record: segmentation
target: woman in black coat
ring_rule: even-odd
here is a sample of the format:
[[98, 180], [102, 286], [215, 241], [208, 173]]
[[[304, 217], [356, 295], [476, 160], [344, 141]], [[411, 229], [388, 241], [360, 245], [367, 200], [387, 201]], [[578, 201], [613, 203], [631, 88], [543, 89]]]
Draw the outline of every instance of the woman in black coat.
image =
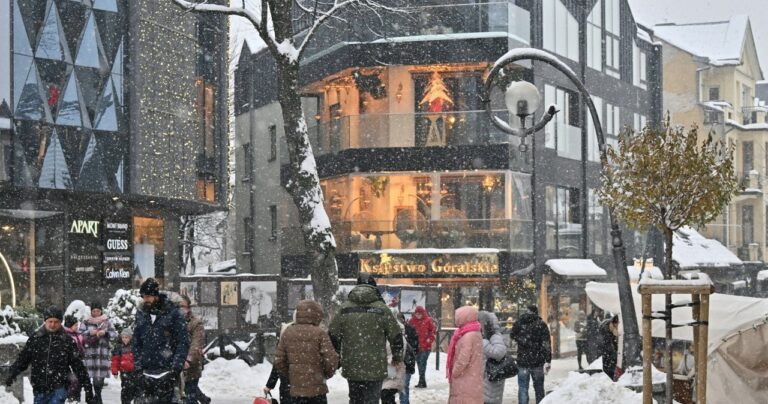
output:
[[604, 321], [599, 328], [599, 338], [601, 351], [603, 370], [613, 381], [617, 364], [618, 340], [619, 315], [615, 315], [613, 318]]

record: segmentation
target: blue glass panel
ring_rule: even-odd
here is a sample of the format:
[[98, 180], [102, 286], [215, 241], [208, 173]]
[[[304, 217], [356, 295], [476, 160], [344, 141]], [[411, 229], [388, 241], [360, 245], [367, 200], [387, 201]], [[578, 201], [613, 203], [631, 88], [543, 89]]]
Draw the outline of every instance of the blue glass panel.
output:
[[47, 149], [41, 170], [38, 186], [42, 188], [65, 189], [72, 189], [72, 180], [70, 174], [58, 136], [55, 129], [54, 130]]
[[97, 68], [101, 68], [100, 48], [99, 37], [93, 13], [90, 13], [86, 24], [83, 33], [76, 59], [76, 65]]
[[61, 26], [56, 3], [51, 1], [48, 10], [46, 18], [41, 29], [39, 42], [37, 48], [36, 57], [57, 60], [61, 60], [71, 64], [71, 57], [67, 48], [63, 30]]
[[105, 85], [102, 95], [100, 98], [100, 111], [96, 123], [96, 129], [108, 131], [117, 131], [118, 127], [117, 122], [117, 118], [116, 105], [113, 86], [111, 77]]
[[[83, 105], [80, 96], [80, 92], [75, 72], [73, 70], [71, 74], [65, 90], [64, 91], [64, 95], [60, 103], [58, 115], [56, 118], [56, 124], [72, 126], [80, 126], [84, 124], [83, 119]], [[83, 126], [88, 126], [87, 124]]]
[[28, 56], [16, 55], [14, 59], [14, 93], [15, 111], [14, 115], [19, 119], [40, 120], [45, 119], [47, 122], [51, 120], [47, 104], [44, 101], [44, 96], [39, 85], [40, 81], [36, 66], [32, 58]]
[[14, 53], [21, 54], [29, 56], [33, 56], [32, 50], [23, 19], [21, 15], [18, 0], [14, 5], [14, 50], [13, 48]]
[[93, 5], [93, 9], [103, 10], [105, 11], [118, 12], [116, 0], [94, 0]]

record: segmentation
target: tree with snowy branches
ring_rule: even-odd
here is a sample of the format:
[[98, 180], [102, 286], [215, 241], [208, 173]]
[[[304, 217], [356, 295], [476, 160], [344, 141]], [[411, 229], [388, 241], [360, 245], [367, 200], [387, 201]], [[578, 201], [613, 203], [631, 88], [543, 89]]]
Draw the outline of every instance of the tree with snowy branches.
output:
[[617, 148], [608, 147], [606, 151], [609, 163], [604, 171], [599, 196], [602, 203], [612, 208], [617, 217], [633, 228], [642, 230], [653, 226], [659, 229], [665, 238], [666, 278], [672, 278], [672, 249], [674, 232], [687, 225], [703, 225], [715, 219], [728, 203], [738, 187], [733, 165], [733, 148], [721, 140], [714, 140], [711, 133], [700, 143], [698, 127], [694, 125], [687, 131], [682, 126], [672, 127], [668, 117], [661, 128], [647, 126], [637, 134], [629, 128], [620, 134]]
[[[266, 45], [267, 50], [275, 60], [277, 74], [275, 78], [289, 156], [287, 190], [297, 208], [311, 262], [311, 276], [316, 299], [325, 307], [331, 307], [333, 297], [338, 289], [338, 270], [335, 259], [336, 242], [332, 233], [330, 221], [323, 204], [323, 196], [312, 149], [309, 142], [306, 118], [301, 107], [300, 80], [300, 60], [317, 30], [333, 19], [345, 20], [339, 13], [350, 10], [361, 13], [378, 13], [397, 10], [390, 6], [382, 4], [375, 0], [333, 0], [320, 2], [313, 0], [265, 0], [241, 1], [239, 5], [220, 5], [205, 1], [171, 0], [186, 10], [196, 12], [210, 12], [243, 17], [250, 22]], [[295, 30], [294, 22], [297, 15], [301, 15], [303, 30]]]

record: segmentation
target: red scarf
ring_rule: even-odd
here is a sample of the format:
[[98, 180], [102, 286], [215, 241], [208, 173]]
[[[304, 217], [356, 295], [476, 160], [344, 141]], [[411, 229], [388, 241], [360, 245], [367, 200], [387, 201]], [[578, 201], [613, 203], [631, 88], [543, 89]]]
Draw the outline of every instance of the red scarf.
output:
[[481, 331], [481, 324], [477, 321], [471, 321], [460, 326], [454, 333], [450, 341], [448, 352], [446, 368], [446, 375], [450, 384], [452, 376], [452, 370], [454, 361], [456, 344], [461, 337], [470, 332]]

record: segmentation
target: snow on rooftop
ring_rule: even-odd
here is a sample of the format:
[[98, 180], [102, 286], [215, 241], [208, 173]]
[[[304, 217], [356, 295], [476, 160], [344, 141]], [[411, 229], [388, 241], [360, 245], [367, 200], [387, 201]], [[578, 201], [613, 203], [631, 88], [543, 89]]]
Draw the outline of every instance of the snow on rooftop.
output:
[[726, 124], [730, 125], [743, 130], [768, 130], [768, 123], [754, 123], [745, 125], [731, 119], [726, 120]]
[[749, 23], [748, 15], [734, 15], [729, 20], [683, 24], [667, 23], [655, 25], [653, 29], [656, 36], [677, 47], [697, 56], [708, 58], [713, 65], [736, 65], [741, 63], [742, 49]]
[[598, 266], [590, 259], [550, 259], [545, 262], [545, 265], [549, 267], [555, 273], [562, 276], [571, 277], [602, 277], [607, 276], [606, 271]]
[[495, 254], [499, 253], [499, 249], [493, 248], [420, 248], [415, 249], [386, 249], [369, 251], [372, 253], [379, 254]]
[[674, 233], [673, 238], [673, 260], [678, 263], [681, 269], [704, 267], [728, 267], [732, 265], [740, 265], [744, 263], [727, 248], [716, 240], [706, 238], [693, 229], [686, 226]]
[[638, 26], [637, 31], [637, 38], [644, 41], [651, 43], [653, 42], [649, 33], [649, 32], [642, 28]]
[[639, 283], [640, 285], [649, 286], [707, 286], [713, 284], [709, 276], [703, 273], [697, 273], [695, 278], [691, 276], [690, 279], [660, 279], [644, 278]]
[[724, 101], [705, 101], [700, 104], [707, 108], [717, 111], [722, 112], [726, 109], [733, 109], [732, 105], [728, 102]]
[[768, 280], [768, 270], [762, 270], [757, 273], [757, 280], [759, 281]]

